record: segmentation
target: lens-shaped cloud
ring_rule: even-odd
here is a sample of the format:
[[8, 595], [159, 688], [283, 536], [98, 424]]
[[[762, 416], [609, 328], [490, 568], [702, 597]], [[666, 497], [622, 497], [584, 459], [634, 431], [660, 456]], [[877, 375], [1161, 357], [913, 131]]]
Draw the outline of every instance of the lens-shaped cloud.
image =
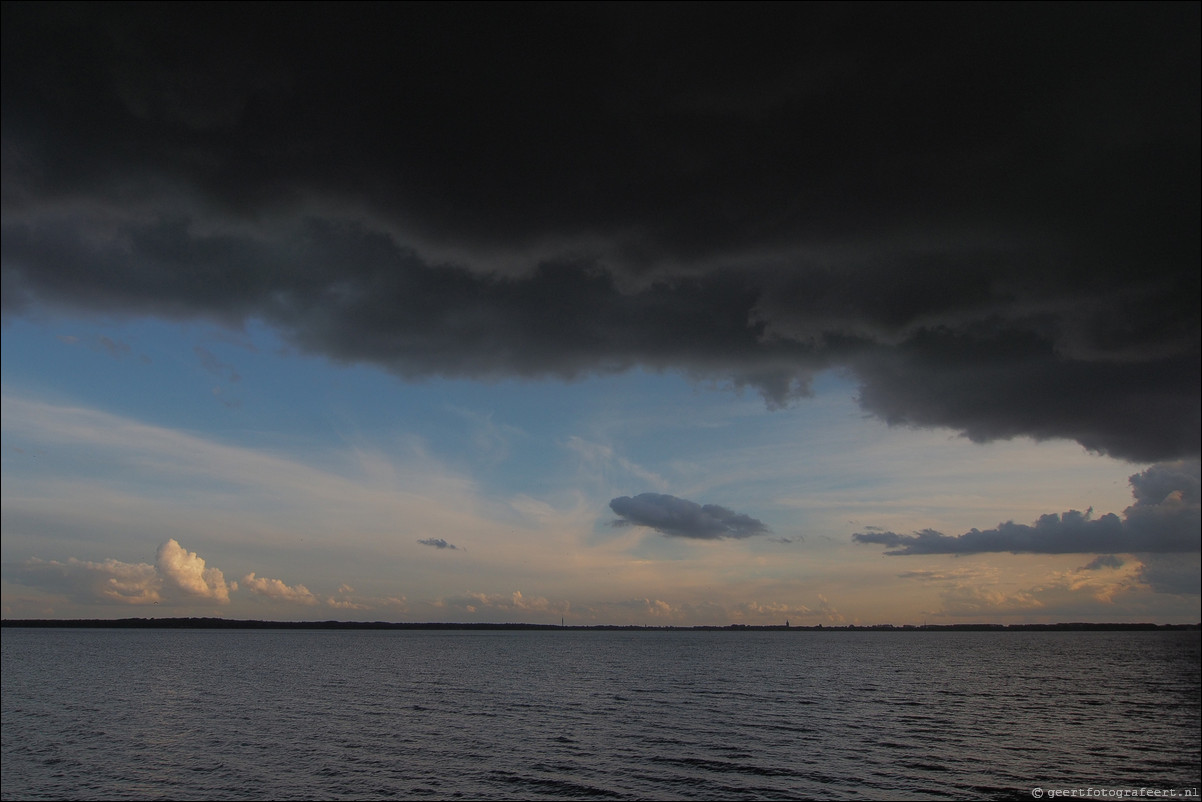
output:
[[757, 519], [714, 504], [703, 505], [667, 494], [644, 493], [634, 497], [623, 496], [611, 500], [609, 507], [620, 517], [612, 522], [616, 526], [642, 526], [649, 527], [667, 536], [709, 540], [729, 538], [740, 539], [771, 532], [765, 524]]

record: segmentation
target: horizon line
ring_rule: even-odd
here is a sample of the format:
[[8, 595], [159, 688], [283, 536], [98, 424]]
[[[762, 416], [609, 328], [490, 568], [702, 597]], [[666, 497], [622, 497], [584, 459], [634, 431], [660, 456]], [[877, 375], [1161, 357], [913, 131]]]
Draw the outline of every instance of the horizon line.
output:
[[1202, 630], [1202, 622], [1181, 624], [1104, 622], [1015, 623], [1009, 624], [985, 623], [923, 624], [853, 624], [775, 625], [734, 623], [686, 625], [659, 624], [551, 624], [521, 622], [406, 622], [317, 620], [301, 621], [277, 621], [257, 619], [227, 619], [219, 617], [167, 617], [157, 618], [86, 619], [82, 618], [47, 619], [0, 619], [0, 627], [29, 628], [137, 628], [250, 629], [471, 630], [633, 630], [722, 631], [1074, 631], [1117, 631]]

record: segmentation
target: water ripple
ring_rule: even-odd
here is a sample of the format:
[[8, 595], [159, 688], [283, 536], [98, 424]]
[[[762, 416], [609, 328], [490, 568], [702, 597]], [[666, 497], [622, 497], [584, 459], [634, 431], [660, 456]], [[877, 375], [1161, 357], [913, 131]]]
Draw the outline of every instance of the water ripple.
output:
[[1196, 633], [914, 633], [532, 632], [282, 632], [5, 629], [3, 641], [3, 799], [809, 799], [1028, 799], [1031, 786], [1197, 787], [1200, 758], [1199, 644]]

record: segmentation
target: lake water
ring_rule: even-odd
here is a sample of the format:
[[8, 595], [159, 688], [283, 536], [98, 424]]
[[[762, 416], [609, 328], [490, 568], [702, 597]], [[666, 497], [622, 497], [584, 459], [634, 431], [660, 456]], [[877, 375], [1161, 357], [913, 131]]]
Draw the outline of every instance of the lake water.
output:
[[971, 799], [1031, 799], [1031, 789], [1198, 789], [1200, 767], [1200, 652], [1198, 632], [270, 631], [5, 629], [3, 633], [2, 795], [4, 799]]

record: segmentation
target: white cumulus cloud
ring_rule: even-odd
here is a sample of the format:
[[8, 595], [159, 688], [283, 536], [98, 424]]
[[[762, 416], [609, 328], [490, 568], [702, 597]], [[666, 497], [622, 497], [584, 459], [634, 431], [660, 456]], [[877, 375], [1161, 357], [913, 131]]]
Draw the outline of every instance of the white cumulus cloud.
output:
[[303, 585], [290, 586], [278, 579], [263, 577], [257, 577], [255, 573], [251, 572], [242, 579], [242, 587], [272, 600], [296, 603], [307, 605], [317, 605], [319, 601], [316, 596]]
[[189, 595], [215, 600], [222, 603], [229, 603], [229, 591], [238, 589], [235, 581], [227, 584], [221, 570], [214, 568], [206, 568], [205, 560], [196, 553], [187, 551], [175, 539], [170, 539], [159, 547], [156, 556], [156, 568], [165, 581]]

